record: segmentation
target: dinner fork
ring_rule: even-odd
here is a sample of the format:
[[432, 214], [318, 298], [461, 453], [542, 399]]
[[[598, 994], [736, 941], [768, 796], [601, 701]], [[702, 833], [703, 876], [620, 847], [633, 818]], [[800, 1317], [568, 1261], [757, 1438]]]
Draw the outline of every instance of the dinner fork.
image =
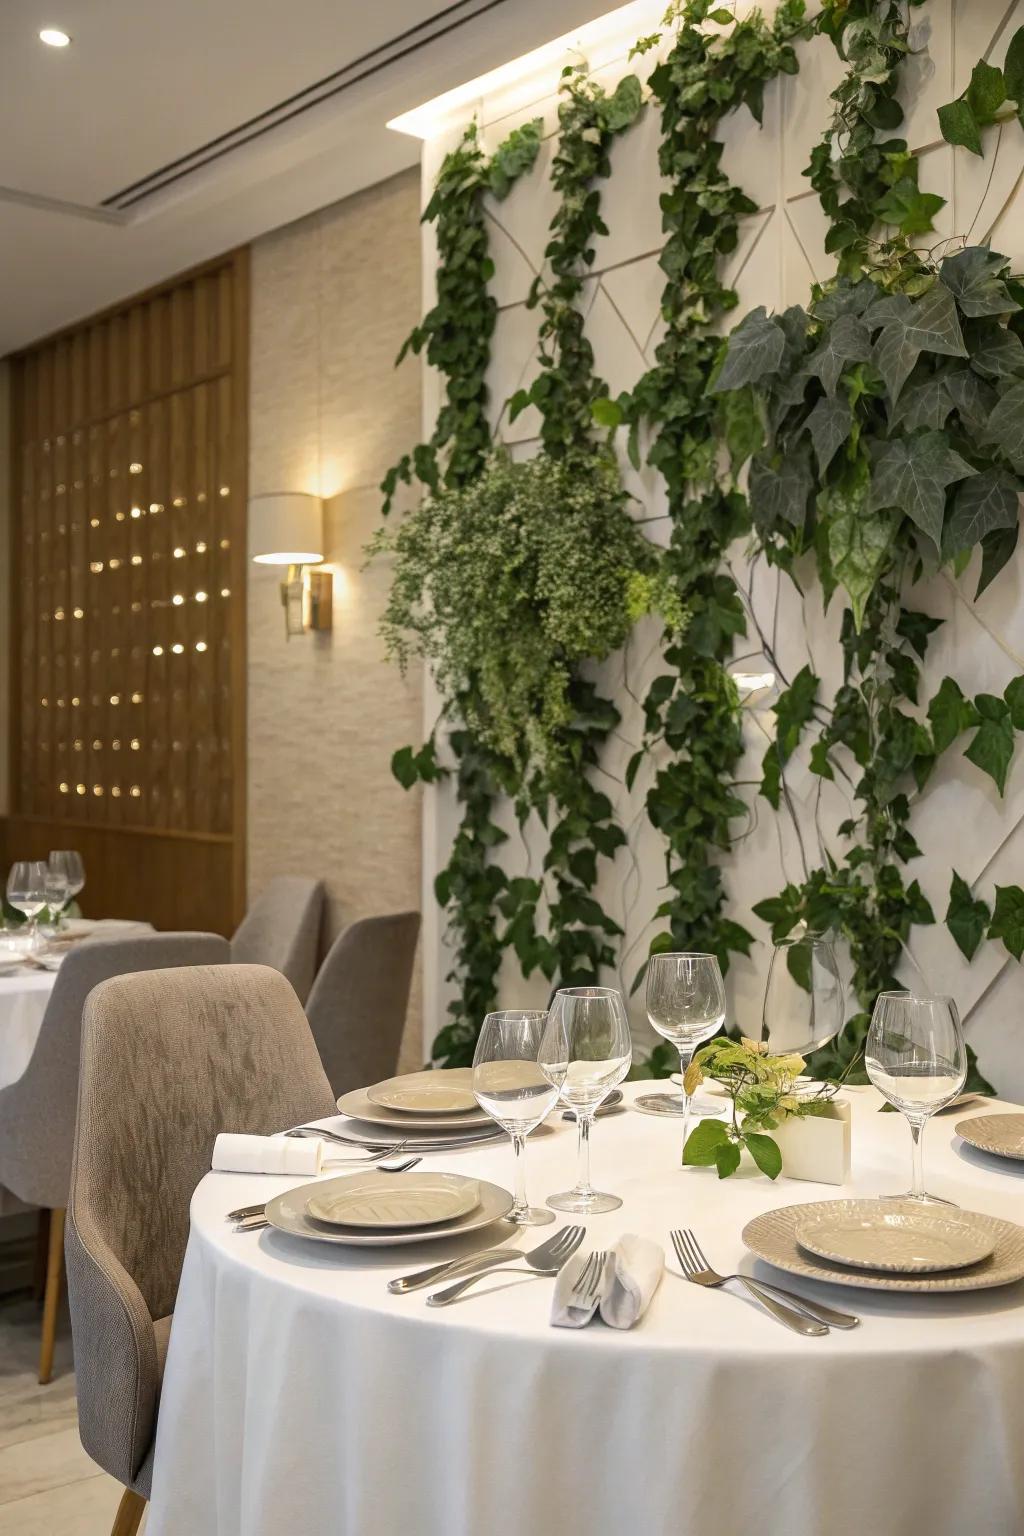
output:
[[[349, 1139], [327, 1129], [314, 1126], [298, 1126], [283, 1132], [285, 1137], [303, 1139], [313, 1138], [324, 1139], [349, 1148], [356, 1144]], [[374, 1156], [390, 1156], [405, 1148], [410, 1138], [406, 1137], [400, 1142], [376, 1149]], [[350, 1159], [356, 1161], [361, 1159]]]
[[[239, 1230], [252, 1230], [256, 1224], [265, 1225], [266, 1202], [236, 1209], [228, 1214], [225, 1219], [239, 1223]], [[413, 1156], [391, 1166], [379, 1164], [375, 1171], [388, 1174], [397, 1174], [408, 1170], [423, 1160], [418, 1156]], [[257, 1224], [256, 1218], [262, 1218]]]
[[585, 1308], [593, 1304], [602, 1283], [607, 1256], [607, 1251], [595, 1251], [588, 1257], [573, 1286], [570, 1295], [571, 1299], [570, 1303]]
[[[582, 1243], [586, 1230], [581, 1227], [568, 1227], [563, 1229], [534, 1251], [516, 1256], [531, 1266], [527, 1271], [512, 1269], [504, 1264], [487, 1268], [460, 1280], [455, 1284], [427, 1297], [427, 1306], [438, 1307], [448, 1305], [460, 1297], [478, 1280], [493, 1273], [506, 1272], [544, 1277], [556, 1276], [562, 1267]], [[506, 1255], [511, 1262], [513, 1255]]]
[[570, 1225], [550, 1236], [532, 1250], [521, 1252], [502, 1246], [490, 1247], [454, 1260], [449, 1260], [389, 1281], [386, 1289], [393, 1294], [403, 1294], [426, 1286], [443, 1278], [454, 1278], [469, 1269], [485, 1271], [494, 1266], [521, 1259], [533, 1265], [544, 1266], [550, 1261], [553, 1250], [567, 1233], [577, 1247], [585, 1235], [585, 1227]]
[[743, 1275], [723, 1276], [712, 1269], [691, 1231], [671, 1230], [670, 1235], [677, 1257], [686, 1279], [691, 1282], [705, 1287], [716, 1288], [732, 1280], [738, 1281], [775, 1319], [795, 1332], [807, 1336], [827, 1335], [829, 1330], [826, 1325], [782, 1303], [761, 1289], [756, 1282]]
[[[738, 1280], [757, 1290], [770, 1292], [785, 1303], [809, 1314], [820, 1322], [842, 1329], [851, 1329], [859, 1326], [860, 1318], [853, 1314], [835, 1309], [801, 1294], [762, 1279], [737, 1274], [724, 1276], [723, 1280]], [[690, 1239], [696, 1255], [708, 1274], [713, 1272], [692, 1231], [688, 1230], [685, 1235]]]

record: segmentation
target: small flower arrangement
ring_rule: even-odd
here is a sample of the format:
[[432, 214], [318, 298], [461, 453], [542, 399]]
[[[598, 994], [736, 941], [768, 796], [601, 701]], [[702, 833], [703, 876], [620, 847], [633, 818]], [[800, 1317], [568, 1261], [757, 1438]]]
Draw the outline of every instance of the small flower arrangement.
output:
[[796, 1094], [795, 1085], [806, 1064], [799, 1054], [769, 1055], [767, 1045], [745, 1039], [736, 1041], [722, 1035], [697, 1051], [683, 1079], [686, 1092], [691, 1095], [706, 1077], [722, 1084], [732, 1102], [732, 1120], [702, 1119], [685, 1141], [682, 1159], [684, 1166], [716, 1166], [719, 1178], [729, 1177], [739, 1166], [744, 1147], [762, 1173], [774, 1180], [782, 1170], [782, 1153], [769, 1133], [789, 1118], [826, 1113], [839, 1084], [826, 1082], [813, 1094]]

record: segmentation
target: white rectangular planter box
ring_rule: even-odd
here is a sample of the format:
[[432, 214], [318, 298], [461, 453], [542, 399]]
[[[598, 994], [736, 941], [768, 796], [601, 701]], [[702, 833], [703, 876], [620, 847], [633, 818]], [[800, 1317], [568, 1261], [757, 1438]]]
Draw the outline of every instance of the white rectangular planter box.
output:
[[847, 1102], [837, 1099], [832, 1101], [826, 1114], [801, 1117], [790, 1120], [771, 1134], [782, 1154], [782, 1174], [786, 1177], [836, 1185], [846, 1183], [851, 1167], [851, 1105]]

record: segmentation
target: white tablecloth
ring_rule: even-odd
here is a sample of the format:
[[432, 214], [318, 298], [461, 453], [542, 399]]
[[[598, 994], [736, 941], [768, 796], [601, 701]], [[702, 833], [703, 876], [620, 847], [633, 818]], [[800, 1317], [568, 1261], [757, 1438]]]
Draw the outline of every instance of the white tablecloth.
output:
[[[746, 1531], [772, 1536], [963, 1536], [1019, 1536], [1024, 1526], [1024, 1315], [1022, 1286], [949, 1297], [900, 1296], [792, 1282], [863, 1317], [860, 1329], [807, 1340], [792, 1334], [737, 1295], [686, 1285], [672, 1262], [645, 1320], [632, 1332], [554, 1330], [548, 1325], [551, 1283], [494, 1276], [476, 1299], [428, 1311], [425, 1290], [397, 1299], [384, 1289], [389, 1277], [456, 1252], [450, 1241], [388, 1252], [320, 1247], [273, 1232], [234, 1234], [223, 1215], [298, 1181], [220, 1173], [206, 1177], [196, 1191], [161, 1404], [149, 1536], [622, 1536], [737, 1536]], [[712, 1170], [679, 1168], [679, 1125], [632, 1112], [597, 1122], [594, 1135], [594, 1182], [625, 1197], [622, 1210], [589, 1221], [594, 1246], [631, 1230], [665, 1241], [671, 1226], [692, 1226], [719, 1270], [742, 1268], [787, 1281], [745, 1253], [739, 1235], [749, 1216], [775, 1206], [835, 1197], [836, 1188], [756, 1175], [750, 1168], [722, 1183]], [[966, 1206], [1013, 1218], [1024, 1214], [1020, 1173], [961, 1147], [952, 1126], [981, 1105], [933, 1120], [924, 1143], [930, 1186]], [[880, 1114], [874, 1089], [852, 1090], [854, 1175], [843, 1194], [902, 1193], [909, 1179], [910, 1137], [902, 1116]], [[534, 1200], [573, 1181], [573, 1128], [560, 1123], [530, 1139], [530, 1184]], [[423, 1168], [449, 1168], [509, 1184], [511, 1150], [499, 1145], [425, 1158]], [[531, 1247], [554, 1229], [517, 1234], [515, 1247]]]

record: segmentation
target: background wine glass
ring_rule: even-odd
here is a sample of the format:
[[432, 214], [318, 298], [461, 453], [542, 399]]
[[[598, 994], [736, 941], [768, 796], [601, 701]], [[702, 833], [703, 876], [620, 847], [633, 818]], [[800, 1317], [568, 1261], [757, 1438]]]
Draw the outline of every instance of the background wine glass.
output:
[[515, 1198], [508, 1219], [520, 1225], [541, 1225], [554, 1221], [553, 1210], [528, 1205], [525, 1170], [525, 1144], [527, 1135], [544, 1119], [558, 1098], [558, 1090], [543, 1071], [537, 1059], [548, 1016], [544, 1011], [498, 1011], [486, 1015], [474, 1054], [472, 1086], [479, 1105], [510, 1134], [514, 1151], [515, 1175]]
[[[726, 1014], [726, 1001], [723, 977], [717, 957], [711, 954], [679, 952], [652, 955], [648, 963], [646, 1001], [648, 1017], [654, 1029], [678, 1048], [681, 1072], [684, 1076], [697, 1046], [714, 1036], [723, 1025]], [[683, 1085], [678, 1095], [665, 1092], [642, 1094], [635, 1103], [651, 1112], [681, 1116], [684, 1122], [684, 1143], [689, 1114], [718, 1115], [726, 1108], [723, 1101], [701, 1096], [689, 1097]]]
[[917, 995], [907, 991], [882, 992], [876, 1001], [865, 1047], [865, 1065], [872, 1084], [908, 1119], [912, 1138], [912, 1187], [904, 1198], [952, 1204], [924, 1191], [922, 1136], [927, 1119], [958, 1096], [967, 1077], [966, 1046], [955, 1003], [949, 997]]
[[48, 863], [45, 869], [45, 880], [47, 920], [52, 930], [59, 930], [62, 923], [63, 911], [69, 897], [67, 875], [62, 865]]
[[555, 1209], [584, 1214], [595, 1214], [616, 1209], [623, 1203], [619, 1197], [596, 1191], [590, 1182], [589, 1143], [594, 1116], [602, 1100], [627, 1076], [633, 1052], [624, 1001], [617, 990], [597, 987], [560, 988], [551, 1003], [538, 1057], [546, 1078], [559, 1089], [563, 1101], [575, 1111], [578, 1133], [578, 1177], [574, 1190], [549, 1196], [547, 1204]]
[[844, 998], [838, 963], [831, 935], [806, 933], [789, 936], [775, 944], [767, 980], [763, 1005], [761, 1038], [773, 1054], [799, 1054], [806, 1059], [838, 1034], [844, 1022]]
[[69, 905], [74, 900], [84, 887], [85, 881], [85, 874], [83, 861], [79, 853], [73, 850], [57, 850], [49, 852], [49, 867], [63, 869], [67, 880], [67, 896], [65, 905]]
[[29, 947], [34, 948], [38, 915], [46, 904], [46, 865], [41, 861], [16, 861], [11, 867], [8, 874], [6, 892], [9, 904], [24, 915], [27, 921]]

